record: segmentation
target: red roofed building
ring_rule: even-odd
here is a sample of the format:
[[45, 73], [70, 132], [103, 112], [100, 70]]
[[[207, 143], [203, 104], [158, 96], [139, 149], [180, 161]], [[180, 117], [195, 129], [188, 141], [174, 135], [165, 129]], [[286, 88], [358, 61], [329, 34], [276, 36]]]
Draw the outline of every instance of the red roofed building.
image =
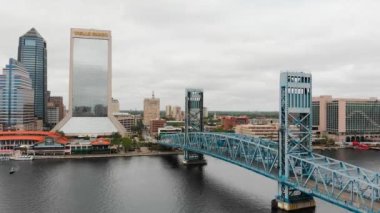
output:
[[248, 116], [223, 116], [221, 117], [222, 125], [224, 130], [232, 130], [235, 126], [240, 125], [247, 124], [249, 123], [249, 119]]
[[0, 131], [0, 150], [14, 150], [26, 148], [30, 153], [37, 154], [64, 154], [68, 151], [64, 148], [68, 142], [67, 138], [60, 134], [55, 132], [35, 131]]

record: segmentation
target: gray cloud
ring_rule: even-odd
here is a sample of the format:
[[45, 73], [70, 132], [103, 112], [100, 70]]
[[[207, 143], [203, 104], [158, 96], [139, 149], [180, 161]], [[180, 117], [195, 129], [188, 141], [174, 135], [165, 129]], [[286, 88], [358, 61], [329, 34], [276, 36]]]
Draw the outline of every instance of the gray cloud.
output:
[[50, 1], [46, 0], [28, 1], [15, 1], [6, 2], [6, 7], [0, 7], [0, 22], [2, 38], [0, 42], [0, 63], [6, 64], [9, 57], [17, 57], [18, 38], [32, 27], [36, 27], [48, 42], [48, 87], [54, 95], [63, 95], [67, 104], [69, 49], [69, 31], [71, 27], [79, 27], [111, 30], [113, 37], [113, 96], [120, 101], [122, 109], [142, 109], [143, 98], [151, 95], [152, 89], [161, 100], [161, 108], [168, 104], [184, 106], [184, 88], [189, 87], [200, 87], [205, 89], [205, 104], [212, 110], [278, 110], [278, 84], [280, 71], [289, 70], [299, 70], [313, 73], [313, 95], [329, 94], [339, 97], [365, 97], [378, 96], [380, 74], [377, 70], [380, 65], [380, 40], [379, 17], [380, 1], [315, 1], [297, 0], [293, 1], [203, 0], [190, 1], [176, 0], [133, 0], [91, 1]]

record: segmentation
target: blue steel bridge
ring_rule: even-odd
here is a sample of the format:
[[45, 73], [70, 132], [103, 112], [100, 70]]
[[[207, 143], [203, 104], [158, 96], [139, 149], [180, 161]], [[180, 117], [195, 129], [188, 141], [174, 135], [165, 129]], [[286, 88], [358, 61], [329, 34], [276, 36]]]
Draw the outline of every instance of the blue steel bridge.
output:
[[203, 132], [203, 89], [186, 89], [185, 104], [185, 133], [163, 135], [157, 143], [169, 147], [181, 149], [184, 151], [184, 163], [192, 164], [205, 163], [203, 155], [211, 156], [244, 168], [278, 182], [278, 194], [272, 202], [272, 207], [277, 207], [284, 210], [293, 210], [311, 207], [315, 207], [314, 196], [353, 212], [380, 212], [380, 174], [348, 163], [327, 157], [313, 152], [311, 144], [312, 132], [312, 117], [311, 113], [312, 93], [311, 74], [300, 72], [283, 72], [280, 79], [280, 117], [279, 143], [265, 139], [236, 134]]
[[380, 174], [340, 161], [311, 152], [294, 154], [290, 155], [290, 174], [288, 180], [282, 180], [279, 176], [279, 163], [278, 142], [271, 141], [264, 139], [235, 134], [202, 132], [194, 132], [188, 134], [187, 139], [184, 133], [180, 134], [164, 135], [159, 142], [162, 145], [185, 150], [214, 157], [239, 166], [274, 180], [279, 181], [284, 181], [284, 183], [310, 196], [316, 197], [355, 212], [380, 212]]

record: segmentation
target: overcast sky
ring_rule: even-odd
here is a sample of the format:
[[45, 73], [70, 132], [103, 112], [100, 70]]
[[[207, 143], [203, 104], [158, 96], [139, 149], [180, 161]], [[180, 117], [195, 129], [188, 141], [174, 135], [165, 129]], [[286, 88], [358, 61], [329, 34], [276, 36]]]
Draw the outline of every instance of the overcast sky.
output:
[[186, 87], [199, 87], [205, 90], [205, 105], [211, 110], [278, 110], [278, 85], [280, 72], [286, 70], [311, 72], [313, 76], [313, 95], [330, 94], [337, 97], [380, 97], [380, 1], [352, 1], [348, 0], [336, 1], [281, 0], [277, 1], [267, 0], [135, 0], [79, 1], [1, 0], [0, 15], [0, 63], [3, 68], [10, 57], [17, 58], [18, 38], [32, 27], [36, 28], [47, 42], [48, 54], [48, 89], [55, 95], [63, 96], [67, 106], [68, 89], [70, 28], [74, 27], [112, 30], [113, 40], [113, 96], [119, 100], [122, 109], [143, 109], [143, 97], [150, 97], [153, 90], [161, 100], [161, 110], [167, 105], [184, 105], [184, 91]]

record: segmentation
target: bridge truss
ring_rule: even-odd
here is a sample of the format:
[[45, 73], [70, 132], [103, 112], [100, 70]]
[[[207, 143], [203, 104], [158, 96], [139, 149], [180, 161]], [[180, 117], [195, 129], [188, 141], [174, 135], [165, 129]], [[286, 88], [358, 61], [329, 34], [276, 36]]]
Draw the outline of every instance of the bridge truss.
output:
[[[314, 153], [301, 153], [297, 154], [291, 154], [288, 159], [290, 166], [288, 179], [284, 181], [285, 184], [301, 192], [310, 196], [314, 196], [349, 210], [357, 212], [380, 212], [380, 174], [351, 164]], [[274, 180], [280, 181], [279, 170], [279, 162], [278, 143], [264, 139], [235, 134], [199, 132], [192, 132], [188, 134], [188, 140], [185, 144], [185, 134], [180, 134], [164, 135], [159, 142], [162, 145], [211, 156], [234, 164], [247, 169]]]

